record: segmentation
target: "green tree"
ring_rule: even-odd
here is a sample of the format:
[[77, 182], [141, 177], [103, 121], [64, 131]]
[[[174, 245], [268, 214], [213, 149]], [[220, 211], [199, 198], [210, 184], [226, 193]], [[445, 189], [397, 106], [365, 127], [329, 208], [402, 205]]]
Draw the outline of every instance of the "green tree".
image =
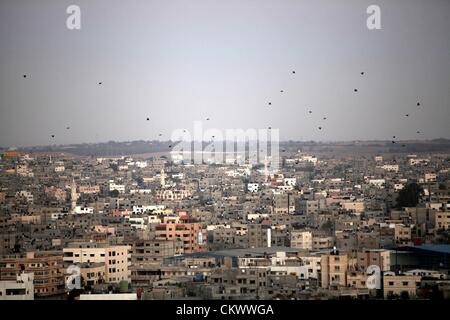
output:
[[112, 190], [110, 193], [110, 196], [114, 198], [117, 198], [119, 195], [119, 191], [115, 189], [116, 190]]
[[420, 198], [423, 193], [423, 189], [416, 183], [411, 183], [407, 185], [401, 190], [400, 190], [399, 194], [397, 198], [397, 208], [406, 207], [416, 207], [419, 202]]
[[323, 225], [319, 228], [322, 230], [326, 231], [330, 233], [334, 230], [334, 223], [331, 221], [329, 220], [322, 224]]

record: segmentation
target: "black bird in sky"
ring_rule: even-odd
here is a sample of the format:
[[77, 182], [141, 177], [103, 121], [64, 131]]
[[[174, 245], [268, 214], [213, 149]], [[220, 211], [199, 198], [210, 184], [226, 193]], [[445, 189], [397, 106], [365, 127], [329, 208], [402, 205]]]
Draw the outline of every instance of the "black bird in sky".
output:
[[27, 78], [27, 75], [25, 74], [24, 73], [23, 78]]
[[53, 134], [50, 136], [53, 138], [56, 136]]
[[71, 128], [68, 126], [67, 125], [66, 130], [69, 130]]
[[409, 114], [404, 115], [407, 117], [409, 117]]
[[320, 126], [317, 128], [320, 130], [323, 128]]
[[393, 136], [393, 139], [397, 138], [395, 137], [397, 136]]
[[397, 142], [393, 141], [392, 140], [392, 144], [395, 144]]
[[102, 82], [98, 82], [99, 85], [102, 85]]
[[293, 74], [297, 73], [294, 71], [296, 70], [292, 71], [292, 75]]
[[270, 102], [268, 102], [268, 105], [272, 105], [272, 103]]
[[420, 106], [421, 105], [420, 102], [417, 102], [417, 106]]
[[364, 72], [361, 72], [361, 75], [364, 75]]
[[211, 118], [206, 118], [207, 121], [211, 120], [209, 119]]
[[326, 120], [327, 118], [328, 117], [323, 117], [323, 120]]
[[311, 110], [308, 111], [310, 115], [312, 112]]
[[354, 92], [358, 92], [358, 88], [357, 90], [355, 87]]
[[149, 121], [149, 117], [147, 117], [146, 120]]
[[285, 92], [283, 91], [285, 90], [280, 90], [281, 93]]

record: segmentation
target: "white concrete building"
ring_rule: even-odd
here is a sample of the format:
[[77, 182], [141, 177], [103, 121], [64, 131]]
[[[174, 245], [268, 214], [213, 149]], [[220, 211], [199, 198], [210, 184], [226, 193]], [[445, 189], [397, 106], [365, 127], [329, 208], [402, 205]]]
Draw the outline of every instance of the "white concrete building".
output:
[[0, 300], [34, 300], [34, 273], [24, 273], [17, 275], [16, 281], [8, 280], [4, 281], [0, 281]]
[[121, 245], [110, 245], [102, 243], [86, 242], [75, 242], [69, 244], [69, 247], [63, 249], [63, 260], [65, 264], [98, 263], [104, 263], [105, 267], [105, 281], [108, 282], [117, 283], [124, 280], [130, 282], [131, 280], [131, 275], [129, 268], [131, 256], [130, 255], [131, 246]]
[[247, 186], [247, 190], [250, 192], [254, 193], [258, 192], [259, 188], [259, 184], [257, 183], [248, 183]]

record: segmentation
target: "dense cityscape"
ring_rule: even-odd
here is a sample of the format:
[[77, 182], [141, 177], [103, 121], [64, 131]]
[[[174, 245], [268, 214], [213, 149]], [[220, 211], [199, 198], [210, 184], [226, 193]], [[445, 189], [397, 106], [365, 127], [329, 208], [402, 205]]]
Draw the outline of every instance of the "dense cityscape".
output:
[[29, 318], [124, 319], [131, 317], [193, 319], [198, 318], [271, 319], [343, 317], [352, 318], [438, 319], [447, 313], [450, 294], [450, 0], [371, 1], [353, 0], [144, 0], [122, 1], [98, 0], [0, 0], [0, 308], [5, 319], [11, 314]]
[[450, 154], [446, 146], [443, 151], [411, 153], [391, 148], [390, 142], [373, 152], [336, 152], [338, 145], [319, 148], [301, 148], [289, 143], [280, 150], [281, 166], [276, 173], [270, 171], [266, 162], [256, 165], [238, 163], [235, 154], [222, 164], [190, 164], [170, 151], [150, 156], [83, 156], [61, 152], [2, 151], [0, 166], [0, 299], [116, 299], [139, 300], [164, 299], [245, 299], [448, 299], [450, 295], [450, 208]]

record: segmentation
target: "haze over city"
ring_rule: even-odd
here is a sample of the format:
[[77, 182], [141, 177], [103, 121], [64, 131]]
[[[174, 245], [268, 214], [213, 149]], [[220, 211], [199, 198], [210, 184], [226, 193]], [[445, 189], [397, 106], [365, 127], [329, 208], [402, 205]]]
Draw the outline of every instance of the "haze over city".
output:
[[66, 29], [67, 9], [71, 1], [25, 1], [9, 0], [0, 2], [0, 143], [1, 147], [81, 143], [88, 142], [169, 139], [172, 131], [178, 128], [192, 129], [194, 120], [203, 120], [206, 126], [223, 130], [230, 128], [279, 128], [281, 140], [313, 140], [317, 141], [366, 140], [415, 139], [450, 138], [448, 123], [450, 116], [450, 37], [449, 1], [380, 1], [382, 30], [368, 30], [366, 9], [372, 1], [174, 1], [76, 1], [81, 9], [81, 30]]

